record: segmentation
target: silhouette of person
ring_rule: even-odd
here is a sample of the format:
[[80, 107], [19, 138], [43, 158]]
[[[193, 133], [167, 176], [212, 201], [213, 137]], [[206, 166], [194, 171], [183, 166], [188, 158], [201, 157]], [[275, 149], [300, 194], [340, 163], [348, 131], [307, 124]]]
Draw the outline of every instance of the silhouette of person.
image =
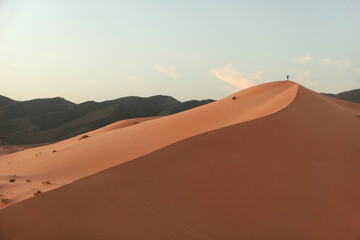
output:
[[289, 75], [287, 75], [287, 81], [289, 81]]

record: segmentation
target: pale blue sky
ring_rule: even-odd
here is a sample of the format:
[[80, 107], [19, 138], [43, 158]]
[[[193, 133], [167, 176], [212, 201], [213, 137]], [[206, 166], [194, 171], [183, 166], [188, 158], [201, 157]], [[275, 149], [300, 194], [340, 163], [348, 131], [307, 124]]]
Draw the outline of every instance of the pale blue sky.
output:
[[0, 94], [19, 100], [60, 96], [75, 102], [90, 100], [100, 101], [129, 95], [148, 96], [158, 94], [170, 95], [180, 100], [212, 98], [219, 99], [243, 88], [262, 83], [284, 79], [289, 73], [292, 80], [317, 91], [334, 93], [360, 87], [360, 0], [265, 1], [197, 0], [166, 1], [134, 0], [130, 1], [110, 0], [0, 0]]

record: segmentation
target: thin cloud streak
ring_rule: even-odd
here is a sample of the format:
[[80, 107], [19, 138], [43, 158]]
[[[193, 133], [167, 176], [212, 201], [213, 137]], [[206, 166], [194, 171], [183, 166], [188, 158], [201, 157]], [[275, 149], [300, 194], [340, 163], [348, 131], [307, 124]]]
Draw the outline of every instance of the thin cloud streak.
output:
[[[212, 69], [210, 70], [216, 77], [222, 81], [231, 85], [241, 90], [244, 89], [251, 87], [255, 85], [250, 79], [244, 76], [244, 74], [234, 69], [235, 68], [231, 65], [233, 64], [229, 64], [224, 67], [219, 69]], [[261, 78], [261, 74], [263, 74], [263, 71], [258, 71], [260, 72], [255, 73], [253, 78], [257, 79], [257, 80]]]
[[257, 72], [253, 74], [253, 78], [259, 81], [262, 81], [263, 79], [262, 75], [266, 72], [264, 71], [261, 71]]
[[344, 61], [344, 65], [347, 67], [349, 67], [351, 64], [351, 62], [349, 61]]
[[324, 63], [331, 63], [332, 61], [332, 59], [328, 58], [323, 58], [322, 61]]
[[303, 57], [302, 56], [301, 61], [304, 63], [312, 61], [313, 57], [311, 55], [307, 55]]
[[295, 78], [297, 82], [303, 84], [308, 87], [313, 87], [321, 83], [321, 81], [319, 80], [313, 80], [313, 78], [310, 71], [304, 71], [306, 72], [301, 72], [298, 74], [297, 74]]
[[165, 65], [159, 64], [155, 64], [154, 66], [157, 71], [159, 72], [167, 75], [174, 79], [177, 79], [178, 76], [176, 70], [175, 66], [171, 65]]
[[137, 86], [143, 86], [143, 85], [142, 81], [138, 78], [134, 76], [130, 76], [126, 79], [128, 79], [132, 85]]

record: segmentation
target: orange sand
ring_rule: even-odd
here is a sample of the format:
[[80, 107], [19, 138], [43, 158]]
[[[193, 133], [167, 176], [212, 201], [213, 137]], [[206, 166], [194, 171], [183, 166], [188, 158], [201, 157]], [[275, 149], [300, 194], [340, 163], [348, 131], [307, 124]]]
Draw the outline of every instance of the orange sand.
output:
[[[237, 101], [230, 97], [202, 107], [171, 116], [154, 119], [114, 130], [89, 133], [89, 138], [79, 141], [75, 138], [45, 147], [25, 151], [2, 157], [0, 161], [27, 158], [33, 162], [32, 177], [36, 177], [73, 180], [83, 178], [70, 184], [0, 210], [0, 240], [17, 239], [238, 239], [332, 239], [337, 240], [358, 239], [360, 235], [360, 138], [360, 105], [333, 99], [316, 93], [290, 82], [278, 82], [262, 85], [237, 93]], [[31, 155], [40, 150], [44, 152], [41, 157], [48, 160], [39, 160]], [[26, 163], [25, 161], [9, 167], [20, 171]], [[13, 183], [1, 182], [1, 189], [6, 188]], [[60, 153], [65, 163], [61, 165]], [[59, 152], [50, 153], [55, 147]]]
[[[0, 204], [0, 208], [6, 207], [17, 202], [33, 196], [34, 192], [41, 190], [42, 192], [50, 190], [71, 182], [144, 155], [184, 139], [212, 130], [265, 116], [280, 110], [288, 105], [295, 97], [298, 87], [294, 82], [275, 82], [251, 88], [210, 104], [170, 116], [124, 120], [95, 131], [87, 133], [89, 137], [79, 141], [81, 136], [76, 137], [50, 145], [32, 149], [0, 157], [0, 191], [1, 197], [10, 199], [8, 204]], [[16, 183], [9, 183], [10, 176], [16, 175]], [[47, 185], [41, 184], [48, 179], [53, 184]], [[231, 100], [234, 95], [239, 99]], [[31, 184], [25, 181], [30, 178]]]

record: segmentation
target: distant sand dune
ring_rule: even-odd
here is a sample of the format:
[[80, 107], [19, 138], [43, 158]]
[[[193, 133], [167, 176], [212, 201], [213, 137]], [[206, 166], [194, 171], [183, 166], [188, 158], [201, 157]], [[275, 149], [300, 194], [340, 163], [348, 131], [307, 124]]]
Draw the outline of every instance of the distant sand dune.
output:
[[[30, 177], [37, 181], [49, 180], [55, 183], [47, 185], [35, 183], [46, 190], [68, 183], [72, 183], [0, 210], [0, 239], [130, 239], [356, 239], [360, 237], [360, 128], [360, 105], [345, 102], [318, 94], [291, 82], [275, 82], [254, 87], [235, 94], [237, 100], [232, 100], [232, 96], [204, 106], [174, 115], [152, 119], [126, 120], [87, 134], [89, 138], [78, 140], [81, 136], [51, 145], [0, 157], [0, 170], [3, 177], [14, 173], [21, 178]], [[25, 183], [9, 183], [7, 177], [1, 178], [0, 192], [13, 191], [16, 196], [10, 199], [10, 204], [27, 198], [23, 191], [28, 191]]]

